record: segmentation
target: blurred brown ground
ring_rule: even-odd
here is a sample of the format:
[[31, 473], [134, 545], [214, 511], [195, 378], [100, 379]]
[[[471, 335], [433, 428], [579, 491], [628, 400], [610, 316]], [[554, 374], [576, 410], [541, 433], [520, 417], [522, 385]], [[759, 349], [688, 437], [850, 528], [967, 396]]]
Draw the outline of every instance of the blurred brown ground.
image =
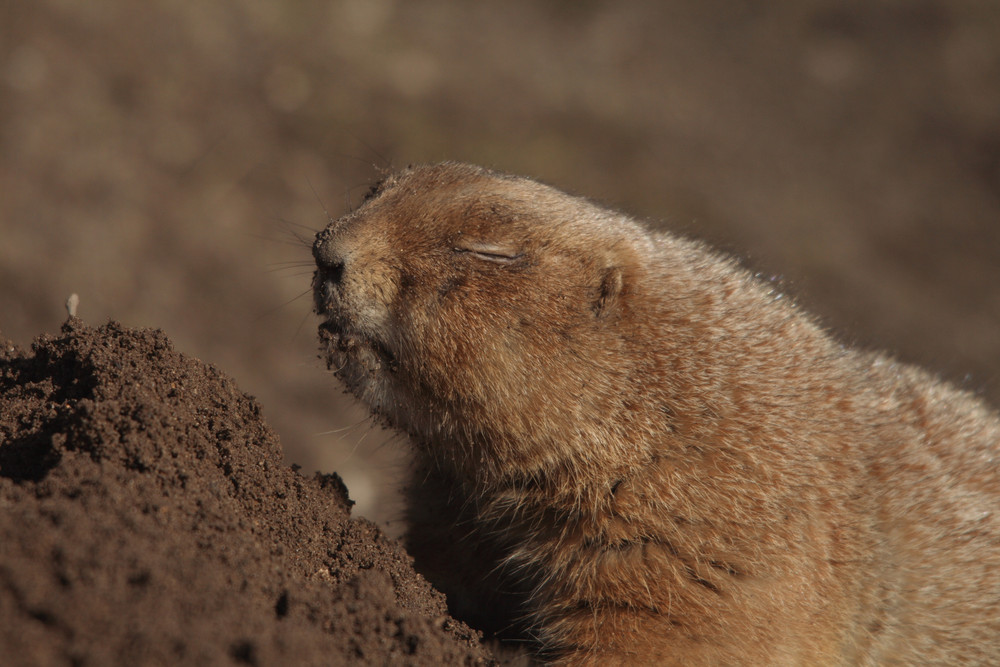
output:
[[132, 326], [162, 327], [180, 350], [219, 366], [259, 399], [291, 462], [343, 475], [361, 513], [383, 523], [399, 514], [395, 496], [402, 451], [391, 434], [371, 429], [315, 359], [315, 320], [309, 313], [309, 252], [286, 231], [309, 235], [358, 200], [380, 167], [455, 158], [532, 176], [722, 246], [768, 276], [778, 276], [792, 294], [850, 343], [893, 350], [1000, 404], [1000, 3], [921, 1], [790, 1], [759, 4], [722, 0], [671, 2], [449, 2], [445, 0], [233, 1], [202, 3], [46, 0], [0, 4], [0, 332], [21, 343], [58, 328], [69, 293], [81, 294], [80, 316], [94, 325], [112, 317]]

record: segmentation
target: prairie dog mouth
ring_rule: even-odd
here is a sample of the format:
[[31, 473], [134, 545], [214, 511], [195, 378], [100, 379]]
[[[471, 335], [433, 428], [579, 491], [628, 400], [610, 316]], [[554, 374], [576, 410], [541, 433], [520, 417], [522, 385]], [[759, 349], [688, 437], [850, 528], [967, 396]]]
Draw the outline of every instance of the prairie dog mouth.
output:
[[368, 355], [373, 355], [381, 362], [381, 366], [391, 372], [398, 371], [398, 363], [394, 354], [380, 341], [369, 336], [352, 332], [341, 323], [338, 318], [332, 317], [319, 324], [319, 337], [329, 353], [339, 353], [349, 359], [360, 359]]
[[314, 310], [319, 315], [328, 318], [332, 318], [336, 311], [337, 298], [336, 300], [334, 283], [330, 280], [326, 271], [319, 267], [314, 273], [313, 282], [313, 292]]

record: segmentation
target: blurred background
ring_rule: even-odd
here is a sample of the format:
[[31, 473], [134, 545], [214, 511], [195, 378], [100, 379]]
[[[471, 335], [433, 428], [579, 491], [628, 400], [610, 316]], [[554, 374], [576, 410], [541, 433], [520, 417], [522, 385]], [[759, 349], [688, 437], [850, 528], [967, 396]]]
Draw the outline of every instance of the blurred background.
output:
[[631, 1], [267, 0], [220, 0], [202, 3], [50, 0], [0, 2], [0, 333], [25, 346], [36, 334], [57, 332], [69, 293], [80, 294], [79, 315], [95, 326], [112, 317], [131, 326], [162, 327], [181, 351], [216, 365], [257, 398], [282, 440], [289, 463], [343, 475], [359, 512], [398, 533], [398, 489], [405, 452], [399, 437], [372, 427], [316, 359], [315, 317], [310, 314], [308, 237], [357, 202], [382, 169], [453, 158], [531, 176], [737, 253], [764, 276], [778, 276], [789, 292], [851, 344], [888, 349], [1000, 404], [1000, 2], [927, 0]]

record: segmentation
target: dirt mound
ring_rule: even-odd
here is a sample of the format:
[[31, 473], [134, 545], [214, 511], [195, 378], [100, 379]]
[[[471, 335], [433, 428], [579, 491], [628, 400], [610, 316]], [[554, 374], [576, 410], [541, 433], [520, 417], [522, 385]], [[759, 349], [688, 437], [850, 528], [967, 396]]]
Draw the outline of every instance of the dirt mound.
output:
[[408, 556], [368, 521], [350, 519], [347, 489], [335, 474], [306, 478], [282, 464], [281, 445], [261, 417], [258, 404], [215, 368], [176, 352], [161, 331], [127, 329], [113, 323], [95, 330], [71, 319], [59, 337], [39, 337], [29, 353], [4, 342], [0, 348], [0, 619], [0, 664], [138, 665], [143, 664], [482, 664], [490, 661], [473, 631], [446, 615], [444, 599], [412, 570]]

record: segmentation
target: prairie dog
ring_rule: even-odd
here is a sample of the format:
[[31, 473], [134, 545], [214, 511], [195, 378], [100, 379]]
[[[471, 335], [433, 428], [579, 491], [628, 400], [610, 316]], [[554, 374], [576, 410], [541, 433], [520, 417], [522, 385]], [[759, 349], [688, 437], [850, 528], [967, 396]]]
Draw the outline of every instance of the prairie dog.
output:
[[359, 209], [332, 223], [315, 238], [315, 303], [327, 362], [347, 388], [390, 425], [409, 434], [415, 448], [407, 543], [419, 569], [448, 595], [453, 612], [486, 628], [522, 627], [552, 664], [775, 665], [987, 664], [1000, 660], [1000, 419], [985, 404], [918, 369], [840, 345], [772, 286], [694, 240], [648, 231], [630, 218], [533, 181], [461, 163], [408, 168], [380, 182]]

